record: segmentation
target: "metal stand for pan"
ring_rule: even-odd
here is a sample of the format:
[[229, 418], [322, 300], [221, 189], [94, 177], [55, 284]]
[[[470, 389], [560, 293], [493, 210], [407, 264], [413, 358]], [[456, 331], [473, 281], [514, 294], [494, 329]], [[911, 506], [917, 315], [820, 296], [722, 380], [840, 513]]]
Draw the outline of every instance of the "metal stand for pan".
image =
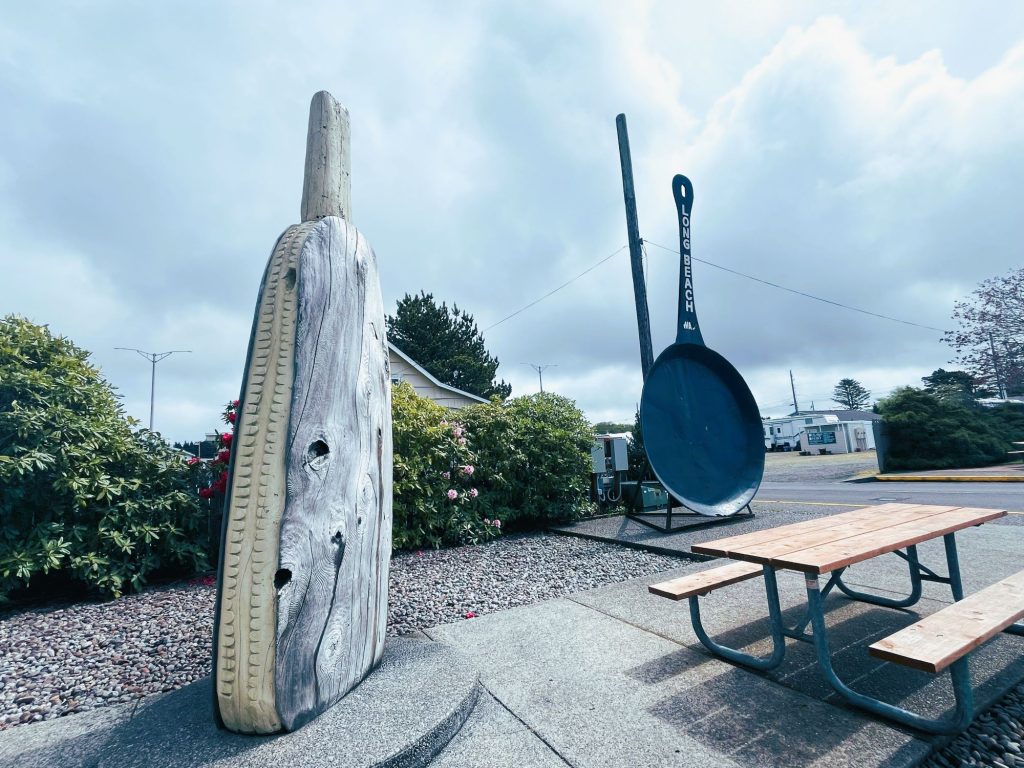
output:
[[[721, 524], [751, 519], [755, 516], [748, 503], [741, 511], [732, 515], [711, 517], [690, 511], [674, 513], [676, 506], [684, 510], [689, 509], [666, 490], [668, 497], [667, 507], [663, 511], [643, 512], [626, 511], [625, 517], [661, 533], [672, 533], [684, 530], [699, 530]], [[643, 478], [647, 477], [651, 471], [649, 460], [645, 459], [644, 468], [633, 492], [630, 505], [627, 509], [642, 509], [642, 498]], [[673, 515], [691, 520], [702, 519], [700, 523], [683, 525], [673, 527]], [[664, 526], [647, 519], [649, 517], [665, 518]]]

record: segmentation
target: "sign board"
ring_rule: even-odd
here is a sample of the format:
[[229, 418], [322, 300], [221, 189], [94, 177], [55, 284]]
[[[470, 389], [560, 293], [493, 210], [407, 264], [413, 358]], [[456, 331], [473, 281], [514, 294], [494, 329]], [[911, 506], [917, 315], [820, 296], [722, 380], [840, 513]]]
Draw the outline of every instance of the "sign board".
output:
[[811, 445], [836, 444], [836, 432], [807, 432], [808, 444]]

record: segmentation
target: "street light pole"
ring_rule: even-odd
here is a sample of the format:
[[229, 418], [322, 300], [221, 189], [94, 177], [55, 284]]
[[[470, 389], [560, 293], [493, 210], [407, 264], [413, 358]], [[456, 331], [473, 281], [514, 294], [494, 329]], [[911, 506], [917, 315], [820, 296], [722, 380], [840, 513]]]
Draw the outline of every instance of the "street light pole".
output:
[[547, 364], [541, 365], [529, 363], [523, 363], [528, 365], [536, 370], [538, 374], [539, 380], [540, 392], [544, 393], [543, 386], [542, 371], [549, 367], [557, 367], [557, 364]]
[[149, 430], [153, 432], [154, 416], [155, 394], [155, 378], [156, 364], [170, 355], [177, 353], [191, 353], [191, 350], [174, 350], [162, 352], [147, 352], [134, 348], [130, 348], [116, 347], [115, 349], [127, 351], [133, 351], [148, 360], [151, 364], [151, 388], [150, 409]]

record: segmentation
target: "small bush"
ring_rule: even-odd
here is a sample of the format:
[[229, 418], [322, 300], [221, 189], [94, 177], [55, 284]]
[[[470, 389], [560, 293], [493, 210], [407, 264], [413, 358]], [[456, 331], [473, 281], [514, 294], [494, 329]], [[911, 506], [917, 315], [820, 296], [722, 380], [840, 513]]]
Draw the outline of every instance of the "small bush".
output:
[[590, 475], [590, 451], [593, 441], [592, 428], [574, 402], [557, 394], [540, 393], [511, 399], [503, 403], [495, 402], [467, 407], [458, 412], [470, 431], [470, 444], [488, 473], [478, 482], [486, 510], [492, 516], [499, 516], [510, 529], [517, 530], [544, 526], [550, 523], [570, 521], [593, 509], [589, 501]]
[[165, 444], [158, 434], [132, 428], [136, 423], [125, 416], [113, 389], [88, 361], [88, 353], [64, 338], [52, 336], [47, 328], [11, 315], [0, 321], [0, 600], [13, 590], [28, 586], [33, 576], [59, 572], [114, 597], [143, 585], [149, 573], [172, 568], [192, 573], [208, 566], [201, 542], [207, 523], [206, 513], [199, 507], [185, 459]]
[[1024, 409], [1011, 405], [989, 408], [962, 404], [949, 399], [942, 399], [921, 389], [903, 388], [878, 403], [878, 409], [887, 424], [889, 437], [888, 466], [894, 469], [913, 470], [984, 466], [1005, 461], [1013, 440], [1024, 440]]
[[490, 468], [480, 464], [470, 446], [470, 435], [456, 414], [426, 398], [419, 397], [408, 383], [402, 383], [392, 389], [393, 441], [393, 546], [399, 549], [447, 546], [485, 541], [498, 535], [502, 522], [486, 514], [481, 492], [477, 487]]

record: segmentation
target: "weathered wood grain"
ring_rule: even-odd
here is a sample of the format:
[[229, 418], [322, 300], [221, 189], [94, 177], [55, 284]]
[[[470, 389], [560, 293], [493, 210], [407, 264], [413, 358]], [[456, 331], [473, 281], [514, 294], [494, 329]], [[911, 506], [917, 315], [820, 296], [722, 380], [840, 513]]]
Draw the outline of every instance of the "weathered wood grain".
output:
[[286, 230], [273, 251], [260, 290], [244, 378], [225, 515], [214, 639], [215, 700], [221, 724], [240, 733], [266, 733], [299, 727], [343, 697], [381, 658], [385, 633], [392, 520], [391, 386], [383, 310], [374, 252], [350, 222], [348, 114], [327, 92], [319, 92], [311, 104], [301, 223]]
[[374, 253], [355, 228], [336, 216], [319, 221], [306, 239], [299, 260], [295, 372], [287, 450], [288, 499], [281, 525], [277, 628], [277, 710], [285, 729], [294, 729], [341, 698], [380, 660], [386, 628], [387, 584], [391, 542], [392, 496], [391, 389], [383, 310]]
[[336, 216], [352, 221], [351, 206], [350, 150], [351, 137], [348, 111], [326, 91], [320, 91], [314, 95], [310, 106], [303, 190], [301, 205], [301, 222], [315, 221], [328, 216]]

